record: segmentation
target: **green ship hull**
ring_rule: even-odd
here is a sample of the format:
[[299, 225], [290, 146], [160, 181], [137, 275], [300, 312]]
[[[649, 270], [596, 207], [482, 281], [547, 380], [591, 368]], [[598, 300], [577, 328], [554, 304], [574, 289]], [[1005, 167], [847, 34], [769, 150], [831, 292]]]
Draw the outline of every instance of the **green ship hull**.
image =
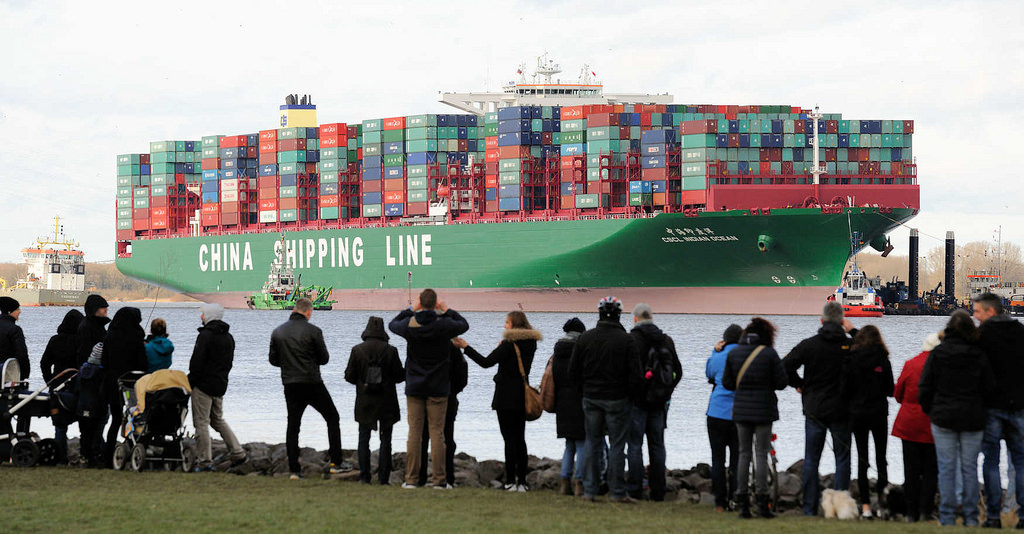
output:
[[[117, 267], [128, 276], [172, 288], [203, 300], [220, 302], [230, 307], [245, 307], [245, 298], [261, 287], [274, 254], [285, 254], [298, 275], [334, 287], [335, 308], [380, 310], [406, 306], [419, 288], [435, 287], [454, 308], [469, 310], [587, 311], [608, 291], [631, 303], [642, 299], [663, 312], [728, 313], [815, 313], [840, 280], [852, 250], [875, 240], [918, 213], [913, 209], [855, 208], [835, 209], [774, 209], [767, 215], [740, 210], [694, 214], [661, 214], [657, 217], [380, 227], [285, 231], [283, 248], [278, 233], [224, 235], [134, 240], [129, 254], [117, 258]], [[851, 234], [857, 235], [861, 241], [851, 248]]]

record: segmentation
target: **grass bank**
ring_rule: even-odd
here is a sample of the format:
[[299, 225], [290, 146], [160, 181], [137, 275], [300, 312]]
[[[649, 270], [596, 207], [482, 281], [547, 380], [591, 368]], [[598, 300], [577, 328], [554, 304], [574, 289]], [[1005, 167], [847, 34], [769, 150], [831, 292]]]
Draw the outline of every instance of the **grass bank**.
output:
[[789, 515], [770, 521], [759, 520], [741, 521], [732, 513], [716, 514], [711, 507], [680, 503], [642, 503], [635, 505], [594, 504], [544, 491], [516, 495], [495, 490], [463, 488], [447, 491], [428, 489], [404, 490], [397, 487], [366, 486], [333, 480], [292, 480], [276, 477], [151, 472], [137, 473], [44, 467], [18, 469], [7, 465], [0, 467], [0, 480], [4, 481], [5, 508], [4, 529], [11, 532], [61, 531], [90, 532], [141, 530], [148, 532], [310, 531], [501, 532], [660, 532], [809, 532], [824, 534], [835, 532], [933, 532], [934, 525], [881, 522], [840, 522]]

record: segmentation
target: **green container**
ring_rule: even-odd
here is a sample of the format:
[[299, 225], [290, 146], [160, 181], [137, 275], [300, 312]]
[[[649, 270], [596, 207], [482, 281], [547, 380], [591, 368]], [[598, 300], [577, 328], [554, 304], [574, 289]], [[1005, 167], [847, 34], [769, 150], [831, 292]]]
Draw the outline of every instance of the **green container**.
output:
[[903, 120], [896, 120], [892, 122], [892, 134], [904, 134], [903, 127]]
[[[304, 150], [299, 151], [293, 151], [277, 152], [277, 159], [279, 164], [286, 163], [306, 163], [307, 152]], [[282, 172], [279, 174], [290, 174]]]
[[127, 208], [117, 208], [117, 218], [122, 220], [126, 219], [131, 220], [133, 216], [133, 211], [131, 207]]
[[383, 166], [390, 167], [397, 167], [405, 165], [405, 154], [393, 154], [391, 155], [384, 155], [382, 159], [383, 163]]
[[380, 217], [382, 212], [382, 208], [380, 204], [364, 204], [362, 207], [362, 217]]
[[433, 114], [426, 114], [422, 115], [406, 116], [406, 129], [428, 127], [436, 126], [437, 120], [437, 115]]
[[298, 220], [298, 209], [289, 209], [287, 210], [279, 210], [279, 214], [278, 217], [280, 222], [293, 222]]
[[149, 208], [149, 200], [148, 196], [146, 197], [138, 197], [134, 198], [133, 203], [133, 207], [137, 209], [142, 209]]
[[150, 197], [162, 197], [167, 196], [166, 186], [162, 185], [152, 185], [150, 191]]
[[717, 124], [717, 133], [722, 133], [729, 134], [729, 121], [723, 118], [722, 119], [718, 119]]
[[498, 135], [497, 124], [486, 124], [483, 129], [484, 135], [486, 137], [494, 137]]
[[205, 136], [201, 138], [201, 148], [219, 148], [219, 143], [222, 136], [216, 135], [211, 136]]
[[150, 153], [174, 151], [174, 146], [175, 146], [173, 141], [155, 141], [150, 143]]
[[543, 132], [543, 119], [531, 119], [531, 132]]
[[364, 144], [369, 143], [383, 143], [383, 132], [378, 130], [373, 131], [364, 131], [362, 137]]
[[339, 207], [321, 207], [319, 210], [320, 215], [320, 219], [329, 220], [339, 219]]
[[129, 209], [133, 208], [133, 200], [130, 198], [116, 198], [117, 208], [129, 208]]
[[891, 141], [891, 147], [904, 147], [904, 135], [900, 133], [893, 133]]
[[[439, 141], [436, 139], [423, 139], [421, 140], [412, 140], [406, 142], [406, 153], [427, 152], [438, 152]], [[368, 153], [365, 145], [362, 150], [364, 150], [363, 155], [376, 155]], [[379, 152], [379, 145], [377, 151]]]
[[435, 128], [421, 127], [423, 128], [413, 128], [405, 130], [405, 140], [418, 140], [432, 138], [437, 138], [437, 129]]
[[407, 202], [424, 202], [428, 201], [428, 193], [426, 189], [417, 189], [415, 190], [411, 189], [406, 192]]
[[596, 128], [588, 128], [586, 131], [586, 140], [590, 141], [612, 139], [618, 139], [618, 127], [598, 127]]
[[414, 177], [425, 180], [428, 175], [428, 165], [408, 165], [406, 168], [406, 178], [412, 178]]
[[838, 123], [838, 134], [850, 134], [850, 121], [846, 120], [839, 120]]
[[319, 172], [323, 173], [340, 170], [340, 164], [338, 160], [332, 159], [327, 160], [321, 160], [318, 164], [318, 168]]
[[630, 193], [628, 199], [629, 197], [629, 206], [638, 206], [653, 205], [653, 195], [649, 193]]
[[596, 154], [619, 151], [618, 150], [619, 145], [618, 140], [601, 140], [597, 141], [586, 141], [586, 149], [588, 154]]
[[362, 123], [362, 130], [364, 134], [369, 131], [382, 131], [382, 119], [374, 119], [372, 120], [364, 120]]
[[500, 159], [498, 163], [498, 169], [499, 173], [515, 172], [517, 173], [522, 170], [522, 164], [521, 160], [517, 159]]
[[117, 163], [120, 167], [120, 165], [127, 165], [140, 164], [140, 154], [124, 154], [117, 156]]
[[320, 155], [321, 161], [328, 159], [334, 159], [343, 158], [347, 157], [347, 150], [340, 149], [336, 147], [326, 148], [320, 150]]
[[382, 142], [387, 143], [397, 142], [404, 141], [405, 130], [386, 130], [382, 132]]
[[686, 191], [703, 190], [707, 190], [707, 180], [706, 176], [684, 176], [682, 180], [682, 190]]
[[127, 219], [117, 219], [117, 230], [132, 230], [132, 220], [130, 217]]
[[584, 119], [575, 119], [573, 120], [569, 120], [561, 121], [561, 130], [564, 134], [564, 132], [581, 132], [586, 130], [586, 124]]
[[381, 154], [381, 145], [378, 143], [364, 143], [362, 147], [363, 152], [363, 156], [372, 156]]
[[[683, 148], [692, 148], [715, 147], [716, 143], [716, 136], [713, 134], [690, 134], [681, 136]], [[753, 141], [756, 136], [751, 136], [751, 143], [753, 146]], [[757, 136], [759, 143], [759, 136]]]
[[683, 177], [692, 176], [706, 176], [708, 171], [708, 165], [706, 162], [691, 162], [683, 163], [681, 172]]
[[423, 177], [407, 177], [407, 190], [419, 190], [427, 188], [427, 178]]
[[117, 186], [124, 186], [139, 185], [133, 182], [133, 177], [128, 175], [119, 175], [117, 178]]
[[488, 112], [484, 114], [484, 125], [496, 125], [498, 122], [498, 112]]
[[584, 143], [587, 138], [586, 133], [582, 131], [574, 131], [572, 132], [561, 132], [559, 138], [559, 142], [555, 144], [571, 144]]
[[[201, 154], [203, 159], [210, 158], [215, 158], [219, 157], [219, 148], [204, 147]], [[154, 160], [151, 159], [151, 161], [156, 161]]]
[[278, 174], [282, 175], [291, 174], [298, 174], [298, 164], [295, 162], [291, 162], [287, 163], [283, 163], [279, 164], [278, 169]]
[[498, 185], [511, 185], [520, 184], [522, 180], [521, 174], [517, 172], [500, 172], [498, 175]]
[[280, 198], [297, 198], [297, 186], [284, 186], [279, 188], [278, 193]]
[[132, 176], [132, 165], [117, 165], [117, 176]]
[[131, 198], [133, 189], [131, 186], [118, 186], [116, 192], [116, 198]]
[[320, 179], [320, 183], [338, 183], [338, 178], [337, 173], [331, 172], [321, 174]]
[[860, 123], [857, 119], [848, 121], [849, 127], [849, 134], [859, 134], [860, 132], [859, 127]]
[[144, 197], [148, 197], [149, 193], [149, 189], [145, 187], [138, 187], [140, 188], [135, 188], [132, 195], [136, 198]]
[[590, 208], [599, 207], [600, 199], [598, 194], [577, 194], [575, 197], [575, 208]]

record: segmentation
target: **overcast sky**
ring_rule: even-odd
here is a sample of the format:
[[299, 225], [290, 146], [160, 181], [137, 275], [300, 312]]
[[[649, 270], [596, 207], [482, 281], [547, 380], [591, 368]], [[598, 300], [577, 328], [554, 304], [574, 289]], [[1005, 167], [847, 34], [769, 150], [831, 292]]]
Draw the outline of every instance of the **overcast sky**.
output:
[[[322, 123], [424, 113], [453, 112], [437, 100], [438, 91], [494, 90], [513, 77], [518, 65], [546, 51], [564, 67], [563, 79], [573, 78], [587, 62], [610, 92], [669, 92], [677, 103], [821, 105], [821, 111], [855, 119], [913, 119], [923, 212], [909, 224], [921, 228], [923, 251], [940, 243], [929, 238], [953, 229], [961, 242], [992, 239], [994, 229], [1002, 224], [1004, 240], [1024, 245], [1024, 149], [1024, 31], [1024, 1], [922, 2], [642, 2], [502, 2], [486, 8], [483, 2], [198, 2], [38, 2], [0, 0], [0, 202], [4, 231], [0, 232], [0, 261], [19, 261], [19, 249], [52, 230], [52, 216], [62, 215], [69, 233], [80, 241], [89, 262], [113, 259], [116, 154], [147, 152], [149, 141], [254, 132], [275, 127], [278, 107], [287, 93], [312, 94]], [[898, 255], [906, 253], [906, 231], [893, 233]]]

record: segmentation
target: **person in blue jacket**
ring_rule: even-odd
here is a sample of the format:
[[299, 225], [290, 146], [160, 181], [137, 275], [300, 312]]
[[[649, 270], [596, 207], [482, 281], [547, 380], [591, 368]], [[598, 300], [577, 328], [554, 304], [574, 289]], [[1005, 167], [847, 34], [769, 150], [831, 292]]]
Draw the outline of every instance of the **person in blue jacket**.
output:
[[148, 364], [147, 372], [150, 373], [164, 369], [169, 369], [171, 365], [174, 346], [168, 337], [167, 326], [164, 319], [158, 318], [152, 321], [150, 328], [151, 333], [146, 339], [146, 353]]
[[[732, 420], [734, 392], [724, 388], [722, 384], [723, 373], [729, 352], [737, 346], [743, 329], [740, 325], [732, 324], [724, 331], [722, 338], [716, 345], [707, 361], [705, 370], [708, 381], [713, 387], [707, 411], [707, 425], [712, 454], [712, 489], [715, 499], [715, 508], [717, 512], [722, 512], [729, 508], [732, 497], [736, 491], [737, 479], [736, 467], [738, 459], [738, 441], [736, 427]], [[726, 449], [729, 453], [728, 470], [726, 466]]]

